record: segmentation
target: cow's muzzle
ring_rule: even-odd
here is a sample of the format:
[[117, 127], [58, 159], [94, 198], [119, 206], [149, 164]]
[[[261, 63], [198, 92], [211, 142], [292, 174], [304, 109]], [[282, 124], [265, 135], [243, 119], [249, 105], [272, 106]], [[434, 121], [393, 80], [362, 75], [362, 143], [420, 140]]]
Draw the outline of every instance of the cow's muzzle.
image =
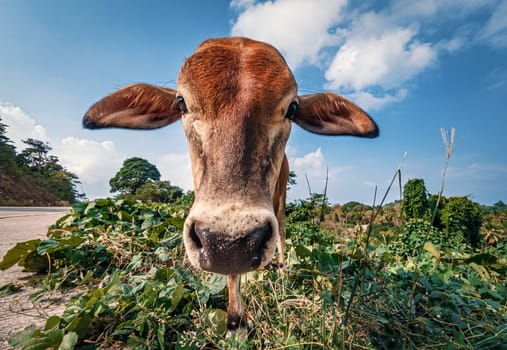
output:
[[200, 269], [222, 274], [241, 274], [258, 268], [266, 257], [266, 253], [268, 249], [268, 244], [271, 240], [273, 235], [273, 229], [271, 224], [269, 223], [256, 227], [239, 238], [232, 238], [222, 232], [214, 232], [204, 226], [193, 223], [189, 232], [189, 236], [193, 245], [192, 249], [198, 249], [198, 261]]

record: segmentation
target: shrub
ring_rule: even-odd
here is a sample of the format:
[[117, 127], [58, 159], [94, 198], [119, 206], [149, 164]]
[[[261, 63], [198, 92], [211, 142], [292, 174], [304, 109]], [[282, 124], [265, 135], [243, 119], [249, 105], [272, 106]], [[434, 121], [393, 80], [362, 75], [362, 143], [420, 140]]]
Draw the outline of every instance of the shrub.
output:
[[442, 211], [442, 222], [444, 226], [444, 230], [447, 234], [449, 236], [461, 235], [466, 241], [474, 247], [478, 247], [481, 241], [480, 230], [482, 223], [482, 209], [480, 205], [471, 201], [466, 197], [450, 197]]
[[406, 219], [421, 219], [429, 217], [429, 208], [426, 189], [425, 184], [423, 179], [410, 179], [405, 185], [403, 191], [403, 203], [402, 201], [403, 214]]

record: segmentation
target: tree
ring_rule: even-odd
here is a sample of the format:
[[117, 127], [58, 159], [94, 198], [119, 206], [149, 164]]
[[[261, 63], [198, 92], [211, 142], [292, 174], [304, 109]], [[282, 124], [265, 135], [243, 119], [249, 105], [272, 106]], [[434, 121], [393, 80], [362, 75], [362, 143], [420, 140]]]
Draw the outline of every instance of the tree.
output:
[[134, 199], [139, 199], [143, 201], [149, 201], [165, 203], [174, 203], [185, 194], [182, 189], [176, 186], [172, 186], [169, 181], [151, 181], [147, 182], [137, 189]]
[[48, 143], [38, 140], [30, 138], [21, 141], [30, 147], [25, 148], [18, 156], [18, 161], [23, 165], [27, 166], [33, 170], [37, 170], [37, 172], [42, 173], [43, 168], [49, 160], [48, 154], [51, 149]]
[[290, 190], [291, 187], [297, 184], [296, 180], [296, 176], [295, 172], [291, 170], [289, 173], [287, 185], [287, 191]]
[[6, 136], [7, 125], [1, 122], [1, 116], [0, 119], [0, 157], [1, 161], [0, 163], [0, 167], [5, 168], [12, 168], [14, 165], [16, 160], [16, 156], [15, 147], [12, 145], [12, 141]]
[[403, 192], [403, 201], [402, 205], [403, 209], [403, 214], [406, 219], [426, 218], [428, 215], [428, 208], [429, 208], [426, 189], [425, 184], [423, 179], [411, 179], [405, 184]]
[[122, 167], [113, 178], [110, 179], [109, 183], [111, 187], [110, 192], [119, 192], [123, 194], [135, 194], [138, 189], [147, 182], [160, 180], [160, 174], [156, 166], [150, 163], [146, 160], [138, 157], [134, 157], [125, 160]]
[[455, 235], [462, 235], [472, 246], [477, 247], [480, 242], [480, 229], [483, 221], [482, 210], [481, 206], [466, 197], [450, 197], [442, 211], [442, 222], [444, 226], [444, 230], [448, 236]]

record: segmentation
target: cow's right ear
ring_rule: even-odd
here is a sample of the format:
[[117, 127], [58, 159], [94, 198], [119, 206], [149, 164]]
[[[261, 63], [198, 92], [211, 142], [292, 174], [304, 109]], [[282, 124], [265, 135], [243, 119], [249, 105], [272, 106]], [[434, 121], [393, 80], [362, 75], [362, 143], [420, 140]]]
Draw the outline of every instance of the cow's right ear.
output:
[[174, 122], [180, 118], [182, 113], [177, 101], [175, 90], [168, 88], [145, 84], [133, 84], [125, 87], [111, 94], [94, 104], [86, 113], [83, 120], [83, 126], [90, 129], [114, 127], [120, 128], [141, 129], [150, 129], [159, 128]]
[[369, 115], [353, 103], [342, 96], [332, 93], [324, 92], [322, 93], [298, 96], [298, 107], [295, 111], [292, 120], [305, 130], [322, 135], [348, 135], [373, 138], [378, 136], [379, 132], [377, 125]]

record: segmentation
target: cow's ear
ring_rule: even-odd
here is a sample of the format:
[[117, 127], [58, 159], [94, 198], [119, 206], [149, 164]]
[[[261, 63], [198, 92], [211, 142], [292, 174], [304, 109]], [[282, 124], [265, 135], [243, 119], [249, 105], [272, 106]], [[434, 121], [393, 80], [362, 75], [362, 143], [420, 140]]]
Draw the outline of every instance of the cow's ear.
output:
[[319, 134], [326, 135], [349, 135], [372, 138], [378, 136], [379, 132], [376, 124], [369, 115], [353, 103], [341, 96], [333, 93], [323, 92], [325, 93], [298, 96], [298, 107], [293, 117], [293, 121], [301, 127], [308, 131]]
[[172, 123], [181, 117], [181, 111], [176, 98], [176, 91], [172, 89], [168, 88], [145, 84], [133, 84], [125, 87], [111, 94], [94, 104], [86, 113], [83, 120], [84, 127], [91, 129], [112, 127], [138, 129], [152, 129], [161, 127]]

